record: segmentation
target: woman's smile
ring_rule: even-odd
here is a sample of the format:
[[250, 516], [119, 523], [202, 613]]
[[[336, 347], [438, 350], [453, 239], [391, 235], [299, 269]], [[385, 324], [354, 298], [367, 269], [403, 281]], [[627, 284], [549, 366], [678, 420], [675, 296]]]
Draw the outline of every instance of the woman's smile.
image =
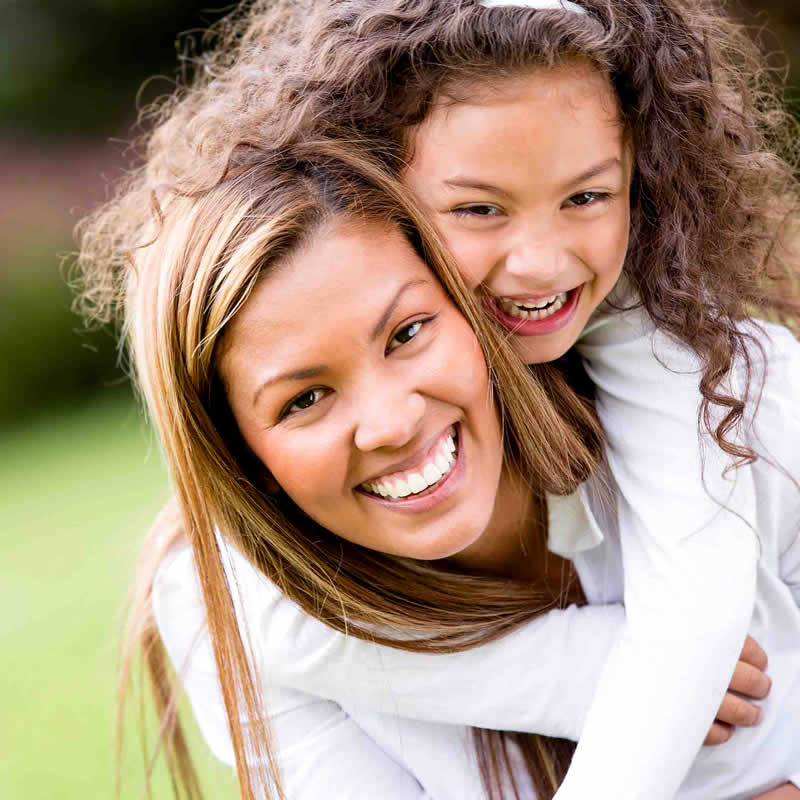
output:
[[383, 503], [394, 510], [409, 513], [422, 513], [430, 510], [455, 493], [464, 474], [464, 463], [463, 448], [459, 447], [457, 425], [452, 425], [437, 437], [433, 445], [427, 448], [422, 457], [413, 457], [407, 460], [415, 463], [407, 469], [403, 464], [360, 485], [359, 490], [371, 500]]

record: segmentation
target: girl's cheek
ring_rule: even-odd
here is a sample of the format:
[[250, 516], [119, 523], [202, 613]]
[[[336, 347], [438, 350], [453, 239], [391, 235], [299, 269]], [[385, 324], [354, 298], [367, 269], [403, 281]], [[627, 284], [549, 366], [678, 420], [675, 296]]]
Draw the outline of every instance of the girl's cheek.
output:
[[623, 214], [610, 224], [606, 225], [593, 236], [587, 252], [588, 263], [593, 263], [597, 265], [596, 271], [602, 272], [605, 277], [616, 279], [622, 268], [628, 248], [629, 234], [629, 219], [627, 214]]
[[455, 260], [455, 265], [467, 286], [471, 291], [475, 291], [486, 279], [491, 271], [491, 250], [486, 245], [482, 246], [462, 239], [448, 246]]
[[448, 219], [438, 229], [450, 254], [454, 260], [454, 264], [468, 288], [472, 291], [476, 290], [479, 285], [484, 282], [492, 268], [492, 242], [485, 236], [470, 235], [461, 230], [455, 230], [448, 223], [452, 220]]

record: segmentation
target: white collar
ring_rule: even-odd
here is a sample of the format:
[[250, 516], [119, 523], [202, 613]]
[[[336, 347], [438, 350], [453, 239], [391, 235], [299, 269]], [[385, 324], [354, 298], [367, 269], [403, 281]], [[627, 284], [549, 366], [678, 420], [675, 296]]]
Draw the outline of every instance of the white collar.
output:
[[591, 508], [590, 496], [594, 493], [588, 483], [584, 483], [572, 494], [565, 496], [547, 495], [548, 519], [548, 547], [550, 551], [565, 558], [570, 558], [576, 553], [596, 547], [604, 541], [604, 535]]

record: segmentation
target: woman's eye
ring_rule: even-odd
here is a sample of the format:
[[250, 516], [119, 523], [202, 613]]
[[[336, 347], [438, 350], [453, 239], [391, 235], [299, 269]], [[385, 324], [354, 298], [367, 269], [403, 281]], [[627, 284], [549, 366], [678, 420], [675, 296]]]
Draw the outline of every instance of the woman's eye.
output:
[[474, 204], [453, 209], [452, 213], [457, 216], [466, 217], [494, 217], [502, 215], [501, 209], [496, 206], [489, 204]]
[[281, 419], [291, 414], [308, 409], [320, 401], [325, 394], [326, 390], [321, 388], [316, 388], [307, 391], [297, 396], [285, 408], [281, 414]]
[[607, 200], [610, 196], [608, 193], [587, 191], [589, 192], [582, 192], [572, 196], [568, 199], [566, 205], [573, 207], [583, 207], [592, 205]]
[[391, 351], [409, 342], [416, 337], [422, 328], [431, 319], [422, 319], [414, 322], [398, 330], [392, 338], [387, 348], [387, 352]]

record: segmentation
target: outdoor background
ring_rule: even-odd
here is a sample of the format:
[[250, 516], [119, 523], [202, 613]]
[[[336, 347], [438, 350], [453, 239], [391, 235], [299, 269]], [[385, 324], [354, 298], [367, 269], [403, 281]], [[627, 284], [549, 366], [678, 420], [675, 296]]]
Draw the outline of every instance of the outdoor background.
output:
[[[179, 67], [175, 39], [184, 31], [198, 43], [200, 32], [224, 13], [205, 0], [0, 0], [0, 455], [0, 508], [3, 524], [0, 536], [0, 796], [5, 800], [90, 800], [113, 797], [113, 713], [118, 641], [124, 596], [142, 536], [169, 489], [154, 439], [116, 361], [113, 331], [87, 334], [70, 311], [70, 295], [60, 265], [74, 247], [71, 231], [78, 220], [106, 196], [107, 186], [131, 160], [126, 148], [139, 104], [168, 91]], [[800, 86], [800, 0], [738, 1], [730, 8], [758, 29], [769, 52], [788, 51], [793, 68], [791, 86]], [[200, 743], [197, 751], [212, 798], [237, 797], [232, 776]], [[139, 741], [132, 735], [126, 753], [122, 798], [140, 797], [143, 784]], [[171, 796], [163, 769], [156, 772], [155, 798]], [[790, 101], [800, 113], [800, 88], [790, 88]]]

